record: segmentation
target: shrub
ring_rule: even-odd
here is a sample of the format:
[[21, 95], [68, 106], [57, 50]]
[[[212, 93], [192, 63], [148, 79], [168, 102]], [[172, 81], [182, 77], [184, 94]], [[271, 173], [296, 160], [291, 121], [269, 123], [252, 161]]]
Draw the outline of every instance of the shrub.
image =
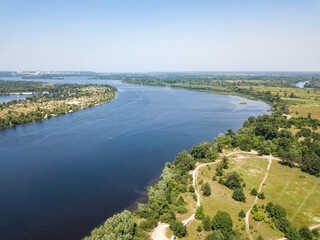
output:
[[235, 189], [232, 195], [232, 198], [237, 201], [244, 202], [246, 201], [246, 197], [245, 196], [242, 188], [239, 188]]
[[203, 192], [203, 196], [210, 196], [211, 194], [211, 188], [209, 184], [210, 183], [205, 183], [201, 188]]
[[197, 207], [195, 214], [195, 218], [198, 220], [200, 220], [204, 219], [205, 216], [202, 204], [201, 206]]
[[186, 230], [186, 226], [184, 226], [181, 222], [177, 221], [172, 221], [170, 225], [170, 229], [173, 231], [174, 235], [175, 235], [179, 238], [181, 238], [185, 236], [187, 232]]
[[253, 217], [255, 219], [253, 220], [259, 221], [263, 221], [265, 218], [266, 217], [258, 212], [256, 212]]
[[241, 184], [243, 180], [242, 179], [238, 173], [234, 171], [234, 172], [229, 173], [226, 177], [225, 182], [224, 180], [224, 185], [231, 189], [241, 188]]
[[188, 191], [192, 193], [196, 192], [195, 191], [195, 189], [193, 185], [189, 186], [189, 187]]
[[211, 224], [211, 220], [209, 216], [206, 216], [202, 221], [203, 229], [206, 231], [210, 231], [212, 226]]
[[244, 218], [246, 215], [245, 211], [242, 209], [238, 214], [238, 215], [240, 218]]
[[257, 190], [255, 189], [257, 188], [253, 188], [250, 192], [251, 195], [253, 196], [257, 196], [258, 194]]
[[261, 193], [259, 193], [258, 196], [259, 199], [265, 199], [265, 196], [263, 192]]
[[215, 231], [211, 234], [206, 237], [205, 240], [223, 240], [225, 239], [221, 231], [219, 230], [217, 230]]
[[299, 235], [305, 240], [311, 240], [313, 239], [313, 235], [312, 233], [307, 226], [304, 226], [300, 228], [299, 231]]

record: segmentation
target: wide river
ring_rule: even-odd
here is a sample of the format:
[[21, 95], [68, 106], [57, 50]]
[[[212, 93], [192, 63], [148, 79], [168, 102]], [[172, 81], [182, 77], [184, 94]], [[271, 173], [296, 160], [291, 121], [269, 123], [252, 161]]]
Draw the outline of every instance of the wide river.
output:
[[[252, 101], [237, 97], [160, 87], [129, 85], [117, 81], [87, 80], [78, 80], [71, 78], [67, 80], [47, 80], [51, 82], [89, 83], [111, 84], [118, 88], [117, 96], [113, 101], [99, 106], [39, 122], [0, 131], [0, 239], [13, 240], [44, 239], [67, 240], [80, 239], [113, 214], [127, 208], [134, 208], [137, 201], [146, 201], [145, 187], [158, 179], [165, 162], [172, 161], [177, 153], [205, 140], [210, 141], [220, 133], [230, 128], [237, 130], [249, 116], [263, 115], [269, 109], [268, 105], [260, 101]], [[240, 102], [247, 102], [242, 106]]]

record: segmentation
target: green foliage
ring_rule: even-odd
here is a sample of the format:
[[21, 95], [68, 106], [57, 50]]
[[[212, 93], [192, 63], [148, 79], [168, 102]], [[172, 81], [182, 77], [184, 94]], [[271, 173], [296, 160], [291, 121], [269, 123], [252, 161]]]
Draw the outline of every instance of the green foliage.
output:
[[250, 192], [251, 195], [256, 196], [258, 195], [258, 193], [256, 189], [257, 188], [253, 188]]
[[302, 226], [299, 230], [299, 234], [303, 240], [313, 240], [313, 235], [312, 233], [307, 226]]
[[258, 198], [261, 199], [265, 199], [265, 196], [263, 192], [262, 192], [258, 194]]
[[203, 192], [203, 196], [205, 196], [206, 197], [211, 195], [211, 188], [209, 183], [204, 183], [206, 184], [202, 185], [201, 189]]
[[188, 187], [190, 188], [187, 190], [191, 193], [194, 193], [195, 191], [194, 186], [192, 185]]
[[184, 226], [181, 222], [177, 221], [174, 221], [170, 223], [170, 228], [173, 232], [176, 237], [181, 238], [185, 236], [187, 232], [186, 227], [187, 226]]
[[231, 189], [234, 189], [241, 188], [241, 184], [243, 180], [242, 179], [239, 174], [235, 171], [232, 172], [227, 174], [226, 179], [224, 181], [224, 185]]
[[223, 168], [224, 169], [228, 169], [229, 168], [228, 165], [229, 161], [228, 157], [224, 156], [222, 159], [222, 163], [221, 164]]
[[253, 217], [255, 219], [253, 220], [259, 221], [263, 221], [265, 218], [265, 216], [258, 212], [256, 212]]
[[196, 230], [198, 231], [196, 232], [201, 232], [202, 230], [202, 229], [201, 225], [199, 225]]
[[225, 239], [224, 236], [220, 230], [216, 230], [205, 238], [205, 240], [223, 240]]
[[210, 231], [212, 226], [210, 217], [209, 216], [205, 216], [203, 220], [202, 221], [202, 225], [204, 230], [206, 231]]
[[176, 172], [178, 172], [182, 175], [184, 175], [189, 171], [194, 169], [195, 165], [195, 161], [194, 159], [189, 152], [185, 151], [183, 151], [179, 153], [178, 154], [175, 158], [174, 162], [173, 163], [176, 169]]
[[237, 201], [244, 202], [246, 201], [246, 198], [243, 191], [243, 188], [239, 188], [235, 189], [232, 195], [232, 198]]
[[238, 214], [238, 215], [240, 218], [244, 218], [246, 215], [245, 211], [242, 209]]
[[264, 240], [264, 239], [260, 234], [257, 239], [258, 240]]
[[135, 225], [133, 220], [132, 215], [129, 211], [125, 211], [123, 212], [115, 215], [107, 220], [103, 225], [98, 228], [94, 229], [91, 233], [89, 237], [85, 237], [84, 240], [96, 240], [101, 239], [101, 240], [105, 239], [112, 240], [129, 240], [133, 238], [134, 233], [135, 229]]
[[222, 211], [218, 211], [216, 215], [213, 217], [212, 224], [212, 228], [215, 230], [219, 230], [228, 232], [232, 231], [233, 225], [232, 220], [229, 214], [229, 213]]
[[195, 218], [198, 220], [201, 220], [205, 218], [205, 215], [204, 210], [202, 205], [198, 206], [200, 207], [197, 207], [195, 214]]
[[270, 215], [272, 218], [280, 219], [283, 218], [286, 218], [287, 214], [286, 210], [282, 207], [279, 205], [277, 204], [275, 205], [271, 208]]

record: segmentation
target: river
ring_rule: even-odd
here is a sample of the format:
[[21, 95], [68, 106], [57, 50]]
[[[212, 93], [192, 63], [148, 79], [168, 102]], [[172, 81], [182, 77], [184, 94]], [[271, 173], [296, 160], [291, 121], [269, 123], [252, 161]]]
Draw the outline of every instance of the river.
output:
[[[249, 116], [263, 115], [269, 109], [268, 105], [260, 101], [252, 101], [238, 97], [160, 87], [142, 86], [124, 84], [119, 81], [92, 80], [75, 78], [62, 80], [47, 80], [51, 82], [70, 83], [109, 83], [118, 88], [117, 96], [113, 101], [88, 109], [38, 122], [0, 131], [0, 239], [12, 240], [27, 239], [80, 239], [113, 214], [127, 208], [134, 208], [136, 201], [146, 201], [145, 187], [158, 179], [165, 162], [172, 161], [177, 153], [205, 140], [210, 140], [230, 128], [236, 131]], [[239, 104], [246, 101], [247, 105]]]

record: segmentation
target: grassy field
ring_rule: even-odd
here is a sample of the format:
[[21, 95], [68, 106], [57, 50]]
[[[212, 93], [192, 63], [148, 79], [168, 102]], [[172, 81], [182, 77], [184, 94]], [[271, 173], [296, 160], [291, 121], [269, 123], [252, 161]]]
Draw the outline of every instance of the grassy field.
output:
[[[319, 205], [320, 189], [320, 179], [310, 175], [303, 173], [297, 168], [290, 168], [282, 165], [277, 161], [273, 161], [268, 177], [262, 189], [266, 197], [264, 200], [258, 200], [258, 205], [265, 205], [269, 202], [278, 203], [287, 210], [289, 220], [298, 228], [304, 225], [311, 226], [320, 223], [320, 209]], [[229, 158], [229, 169], [225, 170], [225, 174], [232, 171], [237, 171], [242, 177], [246, 185], [244, 191], [246, 198], [246, 203], [238, 202], [232, 199], [232, 190], [211, 179], [215, 172], [215, 165], [203, 167], [199, 171], [198, 182], [202, 180], [203, 184], [207, 182], [211, 185], [212, 194], [208, 197], [202, 197], [202, 203], [206, 214], [212, 218], [219, 210], [228, 212], [232, 216], [234, 228], [242, 233], [244, 240], [248, 235], [244, 229], [245, 223], [244, 219], [239, 219], [238, 214], [241, 209], [248, 211], [254, 201], [254, 197], [250, 195], [251, 188], [258, 188], [266, 172], [268, 163], [266, 159], [249, 154], [238, 154], [244, 157], [236, 159], [237, 153]], [[252, 214], [250, 215], [251, 234], [255, 240], [260, 234], [266, 239], [276, 239], [284, 236], [280, 231], [271, 228], [270, 224], [263, 222], [254, 221]], [[197, 227], [201, 225], [201, 221], [195, 220], [187, 227], [188, 235], [183, 239], [203, 239], [210, 233], [203, 230], [200, 233], [196, 231]], [[185, 215], [188, 217], [190, 213]]]

